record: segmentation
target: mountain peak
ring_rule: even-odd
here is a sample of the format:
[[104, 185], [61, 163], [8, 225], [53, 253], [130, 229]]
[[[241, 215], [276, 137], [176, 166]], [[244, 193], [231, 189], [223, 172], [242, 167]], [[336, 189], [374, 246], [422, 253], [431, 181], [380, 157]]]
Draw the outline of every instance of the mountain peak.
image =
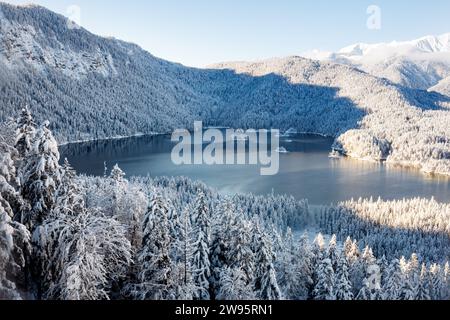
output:
[[361, 69], [378, 77], [386, 78], [395, 83], [418, 89], [428, 89], [436, 84], [444, 78], [450, 76], [450, 51], [450, 33], [446, 33], [438, 36], [427, 36], [417, 39], [409, 41], [395, 41], [375, 44], [359, 43], [348, 46], [334, 53], [330, 52], [312, 51], [303, 55], [314, 60], [327, 61], [350, 65]]

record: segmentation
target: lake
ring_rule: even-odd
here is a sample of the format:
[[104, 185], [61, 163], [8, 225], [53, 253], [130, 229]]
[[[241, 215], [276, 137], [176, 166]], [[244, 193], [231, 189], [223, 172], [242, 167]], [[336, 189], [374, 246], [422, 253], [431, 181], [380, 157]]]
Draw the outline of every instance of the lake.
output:
[[117, 163], [126, 172], [127, 176], [146, 175], [155, 176], [185, 176], [195, 180], [200, 180], [226, 194], [243, 193], [266, 194], [271, 193], [292, 195], [299, 199], [308, 199], [311, 204], [315, 205], [335, 203], [353, 198], [366, 197], [382, 198], [387, 200], [420, 197], [429, 198], [433, 197], [440, 202], [450, 202], [450, 179], [446, 177], [433, 177], [424, 175], [417, 170], [394, 167], [384, 164], [372, 163], [345, 158], [333, 159], [328, 157], [334, 139], [312, 135], [297, 135], [281, 140], [279, 145], [287, 149], [288, 153], [280, 154], [280, 172], [274, 176], [260, 176], [260, 166], [243, 165], [189, 165], [175, 166], [171, 160], [171, 151], [175, 144], [170, 139], [169, 135], [135, 137], [117, 140], [107, 140], [65, 145], [60, 147], [61, 159], [67, 157], [69, 161], [78, 172], [90, 175], [104, 175], [104, 162], [109, 169]]

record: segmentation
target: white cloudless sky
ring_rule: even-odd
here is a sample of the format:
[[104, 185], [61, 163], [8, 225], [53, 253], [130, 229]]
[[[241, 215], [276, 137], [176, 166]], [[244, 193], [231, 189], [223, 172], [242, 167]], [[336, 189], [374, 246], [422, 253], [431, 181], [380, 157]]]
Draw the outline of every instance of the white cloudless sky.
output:
[[[315, 49], [333, 51], [357, 42], [383, 42], [397, 40], [410, 40], [427, 35], [437, 35], [450, 32], [450, 0], [444, 0], [313, 0], [130, 0], [126, 1], [112, 0], [36, 0], [32, 1], [8, 0], [4, 2], [16, 4], [36, 3], [68, 17], [74, 14], [67, 9], [74, 5], [80, 8], [80, 24], [93, 33], [104, 36], [112, 36], [127, 41], [136, 43], [153, 54], [162, 58], [192, 66], [203, 66], [217, 62], [235, 60], [255, 60], [270, 57], [296, 55]], [[381, 30], [372, 30], [367, 27], [367, 8], [373, 4], [381, 9]]]

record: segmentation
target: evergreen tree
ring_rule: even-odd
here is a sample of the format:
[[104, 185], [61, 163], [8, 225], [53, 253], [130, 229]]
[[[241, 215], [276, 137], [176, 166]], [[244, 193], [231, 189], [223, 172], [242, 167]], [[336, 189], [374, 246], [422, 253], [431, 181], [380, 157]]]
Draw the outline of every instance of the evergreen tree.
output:
[[256, 239], [257, 242], [253, 244], [256, 249], [255, 255], [256, 259], [255, 264], [255, 272], [254, 287], [257, 298], [263, 300], [280, 300], [282, 297], [277, 281], [276, 272], [274, 267], [275, 255], [269, 242], [265, 236], [262, 233], [258, 225], [255, 227]]
[[111, 171], [110, 176], [115, 182], [120, 183], [124, 183], [125, 181], [125, 174], [121, 168], [116, 164]]
[[182, 300], [189, 300], [193, 299], [196, 289], [193, 280], [192, 260], [193, 248], [191, 235], [192, 231], [191, 228], [190, 215], [191, 209], [187, 208], [183, 215], [183, 230], [181, 234], [182, 244], [182, 257], [178, 269], [181, 273], [180, 279], [181, 279], [179, 286], [178, 293], [178, 297]]
[[430, 268], [429, 277], [430, 275], [430, 295], [433, 301], [434, 300], [442, 300], [442, 295], [443, 279], [441, 276], [441, 267], [437, 264], [432, 264]]
[[337, 239], [336, 235], [333, 235], [330, 240], [328, 247], [328, 253], [327, 251], [328, 256], [332, 263], [333, 269], [336, 270], [339, 260], [337, 249]]
[[17, 121], [17, 125], [15, 143], [16, 148], [19, 153], [19, 157], [22, 159], [26, 158], [31, 150], [32, 150], [33, 146], [32, 146], [36, 132], [36, 125], [30, 112], [27, 106], [21, 112], [21, 114]]
[[193, 225], [193, 232], [196, 237], [193, 246], [193, 260], [192, 264], [193, 272], [193, 278], [194, 284], [197, 288], [194, 294], [194, 298], [198, 300], [210, 300], [209, 287], [210, 287], [209, 280], [211, 273], [209, 256], [210, 234], [210, 224], [209, 209], [204, 194], [200, 193], [196, 201]]
[[214, 213], [212, 229], [210, 254], [211, 270], [210, 284], [211, 288], [210, 287], [211, 298], [213, 299], [220, 289], [221, 279], [226, 269], [230, 267], [233, 263], [234, 258], [231, 254], [232, 247], [231, 242], [232, 242], [233, 230], [236, 226], [236, 219], [233, 205], [229, 199], [227, 199], [220, 203], [217, 209]]
[[4, 201], [0, 193], [0, 299], [17, 300], [22, 299], [19, 290], [23, 292], [29, 289], [28, 274], [28, 269], [29, 259], [31, 254], [30, 235], [27, 229], [19, 223], [12, 220], [10, 215], [4, 208], [2, 204]]
[[168, 215], [169, 210], [166, 202], [162, 197], [155, 193], [149, 204], [148, 210], [144, 218], [143, 225], [143, 236], [142, 249], [138, 256], [138, 262], [140, 267], [140, 271], [138, 277], [139, 283], [139, 291], [136, 298], [143, 300], [176, 299], [175, 291], [176, 285], [173, 278], [174, 274], [174, 267], [169, 254], [171, 246], [171, 242]]
[[292, 231], [289, 227], [284, 238], [284, 245], [281, 252], [279, 261], [278, 262], [279, 278], [278, 282], [280, 287], [283, 292], [283, 296], [287, 299], [293, 300], [298, 299], [299, 295], [300, 277], [300, 261], [297, 260], [298, 257], [294, 243]]
[[21, 193], [24, 199], [28, 201], [30, 205], [30, 211], [23, 214], [23, 222], [28, 225], [33, 229], [35, 225], [41, 224], [45, 219], [53, 208], [55, 201], [55, 194], [60, 182], [60, 172], [58, 147], [56, 141], [48, 128], [49, 123], [45, 122], [36, 133], [35, 139], [33, 141], [31, 149], [24, 161], [23, 173], [20, 177], [21, 187]]
[[372, 289], [371, 290], [370, 285], [371, 287], [369, 279], [365, 278], [364, 278], [362, 282], [362, 287], [359, 292], [357, 296], [356, 295], [356, 300], [360, 300], [362, 301], [369, 300], [373, 300], [371, 295]]
[[317, 284], [316, 284], [313, 292], [313, 296], [315, 300], [336, 300], [335, 287], [335, 276], [331, 260], [325, 256], [320, 263], [317, 273]]
[[304, 234], [299, 240], [296, 255], [297, 256], [296, 260], [298, 263], [299, 277], [300, 277], [297, 290], [296, 299], [306, 300], [312, 296], [313, 286], [313, 276], [314, 272], [313, 265], [313, 254], [308, 241], [308, 235]]
[[226, 256], [226, 260], [229, 261], [231, 267], [239, 270], [244, 273], [244, 281], [247, 286], [252, 285], [254, 280], [255, 264], [255, 256], [252, 250], [252, 240], [251, 236], [252, 228], [251, 223], [242, 218], [242, 211], [238, 218], [235, 214], [235, 219], [232, 225], [228, 239], [230, 240]]
[[398, 259], [394, 259], [388, 267], [387, 272], [387, 277], [386, 284], [384, 290], [384, 294], [383, 298], [386, 300], [401, 300], [402, 287], [404, 279], [400, 266], [400, 263]]
[[76, 173], [69, 163], [66, 158], [63, 165], [61, 168], [61, 182], [57, 190], [55, 198], [56, 198], [56, 202], [55, 207], [52, 213], [54, 215], [64, 214], [71, 215], [75, 215], [83, 212], [86, 205], [84, 199], [83, 195], [83, 191], [80, 186], [76, 179]]
[[47, 278], [48, 282], [44, 288], [43, 297], [47, 299], [76, 300], [89, 300], [110, 299], [112, 285], [125, 276], [131, 261], [131, 246], [125, 234], [125, 228], [113, 219], [104, 217], [94, 210], [86, 210], [76, 215], [64, 214], [56, 217], [52, 216], [36, 229], [33, 235], [34, 243], [40, 248], [48, 248], [40, 251], [48, 254], [45, 258], [47, 268], [45, 271], [52, 276]]
[[429, 276], [427, 268], [425, 264], [423, 264], [421, 269], [419, 285], [417, 291], [417, 300], [429, 300], [431, 299], [430, 294], [430, 290]]
[[8, 213], [13, 220], [19, 220], [17, 217], [25, 206], [25, 204], [17, 189], [17, 183], [16, 178], [17, 172], [15, 163], [18, 158], [17, 150], [6, 143], [0, 135], [0, 194], [2, 197], [1, 203], [3, 207]]
[[338, 262], [336, 273], [336, 282], [335, 286], [336, 290], [335, 291], [337, 300], [353, 300], [354, 296], [353, 297], [352, 286], [349, 274], [349, 268], [348, 264], [347, 259], [343, 253]]
[[228, 268], [223, 269], [220, 279], [219, 291], [216, 297], [218, 301], [219, 300], [254, 300], [255, 298], [252, 288], [247, 282], [247, 277], [245, 273], [240, 269], [232, 268], [226, 267]]
[[416, 266], [410, 263], [403, 257], [400, 260], [400, 268], [403, 274], [403, 284], [401, 289], [401, 293], [400, 300], [416, 300], [417, 290], [415, 281], [416, 275], [415, 277], [416, 269], [415, 271]]
[[447, 261], [444, 266], [444, 277], [443, 281], [444, 285], [443, 299], [446, 300], [450, 300], [450, 263]]

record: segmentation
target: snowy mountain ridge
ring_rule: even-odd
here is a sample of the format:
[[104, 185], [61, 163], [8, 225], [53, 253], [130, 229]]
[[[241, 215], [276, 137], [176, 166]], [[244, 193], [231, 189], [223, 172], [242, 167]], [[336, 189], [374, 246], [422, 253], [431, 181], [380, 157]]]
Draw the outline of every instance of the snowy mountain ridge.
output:
[[395, 41], [388, 43], [370, 44], [364, 43], [360, 43], [349, 46], [342, 49], [337, 52], [337, 55], [342, 55], [351, 58], [357, 59], [357, 57], [368, 56], [366, 55], [372, 54], [377, 51], [385, 50], [389, 48], [405, 53], [408, 52], [435, 53], [450, 52], [450, 33], [449, 33], [438, 36], [427, 36], [411, 41], [400, 41], [402, 42]]
[[38, 71], [42, 71], [47, 66], [53, 67], [69, 77], [78, 78], [85, 76], [91, 72], [98, 73], [104, 76], [113, 75], [117, 74], [113, 62], [111, 55], [103, 53], [99, 50], [92, 52], [84, 51], [76, 52], [69, 48], [65, 48], [62, 43], [55, 39], [54, 40], [56, 47], [43, 47], [37, 39], [46, 36], [41, 33], [36, 31], [34, 27], [30, 25], [22, 25], [16, 22], [11, 22], [6, 19], [1, 19], [0, 24], [0, 58], [6, 66], [13, 68], [22, 63], [26, 63]]
[[407, 41], [373, 44], [360, 43], [348, 46], [336, 52], [326, 52], [315, 50], [304, 54], [305, 57], [316, 60], [333, 62], [350, 65], [354, 66], [378, 77], [384, 77], [396, 83], [413, 88], [426, 90], [430, 88], [446, 77], [450, 76], [450, 32], [439, 36], [427, 36], [411, 41]]

